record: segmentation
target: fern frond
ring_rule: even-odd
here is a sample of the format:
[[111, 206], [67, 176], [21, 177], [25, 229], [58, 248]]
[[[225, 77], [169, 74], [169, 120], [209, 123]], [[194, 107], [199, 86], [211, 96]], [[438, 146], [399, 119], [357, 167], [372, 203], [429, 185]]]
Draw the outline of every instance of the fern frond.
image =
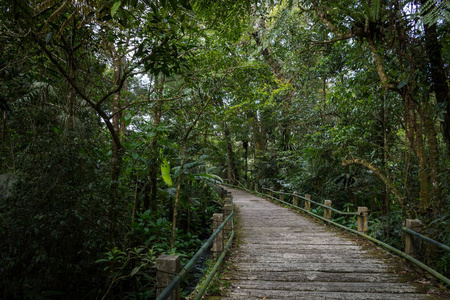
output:
[[422, 5], [418, 14], [422, 14], [422, 20], [424, 24], [429, 26], [437, 23], [439, 19], [446, 21], [450, 21], [450, 1], [440, 0], [429, 0]]

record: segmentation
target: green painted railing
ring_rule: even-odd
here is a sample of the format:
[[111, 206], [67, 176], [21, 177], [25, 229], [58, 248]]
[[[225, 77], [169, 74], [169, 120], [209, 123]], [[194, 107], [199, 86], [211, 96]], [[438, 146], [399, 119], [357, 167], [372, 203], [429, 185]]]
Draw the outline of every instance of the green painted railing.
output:
[[[400, 250], [389, 245], [366, 234], [330, 220], [316, 214], [310, 211], [303, 208], [281, 200], [275, 197], [259, 192], [255, 190], [250, 190], [246, 188], [241, 184], [242, 188], [238, 186], [234, 186], [227, 184], [227, 186], [243, 189], [251, 193], [268, 198], [292, 207], [303, 212], [321, 220], [327, 222], [345, 230], [363, 237], [402, 257], [413, 263], [429, 273], [446, 284], [450, 286], [450, 279], [441, 274], [413, 257]], [[403, 227], [402, 229], [408, 233], [417, 236], [442, 248], [448, 251], [450, 247], [442, 244], [429, 238], [411, 230]], [[303, 199], [311, 202], [317, 205], [331, 209], [331, 207], [325, 205], [317, 202], [314, 202], [307, 198], [296, 194], [290, 194]], [[278, 193], [281, 191], [275, 191], [264, 187], [261, 189], [267, 190]], [[358, 215], [358, 213], [350, 213], [353, 215]], [[344, 214], [348, 214], [348, 212], [340, 212]], [[289, 194], [290, 193], [286, 193], [282, 192], [285, 194]]]
[[450, 247], [441, 243], [438, 242], [430, 238], [412, 230], [408, 228], [404, 227], [402, 227], [402, 229], [403, 231], [408, 233], [428, 242], [437, 246], [448, 252], [450, 252]]
[[[292, 193], [288, 193], [280, 191], [276, 191], [269, 188], [262, 187], [262, 189], [271, 191], [274, 193], [278, 194], [289, 195], [294, 196], [314, 204], [331, 210], [332, 211], [342, 215], [358, 215], [358, 212], [346, 212], [338, 210], [334, 208], [318, 202], [312, 200], [297, 194]], [[273, 197], [271, 197], [277, 200], [280, 200]], [[270, 197], [270, 195], [266, 195], [268, 196]]]
[[212, 279], [219, 268], [229, 248], [232, 243], [234, 236], [234, 230], [232, 230], [231, 233], [230, 237], [224, 250], [220, 256], [206, 279], [201, 285], [199, 290], [195, 296], [194, 299], [195, 300], [201, 299], [203, 295], [206, 291]]
[[233, 239], [234, 235], [234, 224], [233, 220], [234, 216], [233, 198], [231, 195], [231, 206], [232, 210], [230, 214], [221, 224], [203, 245], [189, 261], [174, 278], [169, 284], [157, 298], [156, 300], [164, 300], [169, 298], [171, 294], [177, 287], [195, 265], [198, 260], [206, 251], [211, 245], [216, 237], [220, 232], [224, 228], [228, 222], [231, 222], [231, 230], [229, 239], [226, 246], [213, 269], [211, 271], [208, 278], [202, 285], [200, 289], [195, 298], [196, 299], [200, 299], [203, 294], [206, 290], [212, 278], [218, 269]]

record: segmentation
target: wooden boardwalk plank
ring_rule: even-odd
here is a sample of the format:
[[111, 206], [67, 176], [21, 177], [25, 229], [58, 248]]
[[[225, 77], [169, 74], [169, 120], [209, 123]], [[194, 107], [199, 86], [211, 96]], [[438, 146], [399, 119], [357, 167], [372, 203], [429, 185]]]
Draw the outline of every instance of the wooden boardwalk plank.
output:
[[230, 282], [229, 287], [225, 290], [223, 299], [419, 299], [427, 299], [427, 295], [418, 291], [415, 286], [401, 282], [401, 279], [383, 259], [372, 256], [358, 244], [325, 226], [261, 198], [239, 190], [231, 189], [234, 203], [237, 208], [239, 221], [238, 229], [239, 243], [232, 252], [230, 260], [233, 269], [221, 278]]

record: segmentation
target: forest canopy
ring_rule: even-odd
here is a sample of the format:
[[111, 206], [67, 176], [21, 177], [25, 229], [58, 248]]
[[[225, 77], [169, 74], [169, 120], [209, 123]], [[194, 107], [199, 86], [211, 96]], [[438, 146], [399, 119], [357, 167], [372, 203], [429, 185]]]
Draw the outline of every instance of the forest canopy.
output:
[[[450, 2], [438, 0], [374, 0], [352, 1], [330, 0], [25, 0], [0, 0], [0, 110], [1, 114], [0, 179], [0, 298], [152, 298], [155, 290], [154, 262], [161, 253], [179, 253], [188, 259], [210, 234], [211, 216], [222, 207], [217, 187], [225, 179], [234, 184], [258, 189], [264, 186], [312, 195], [315, 199], [333, 199], [333, 206], [345, 210], [367, 205], [371, 214], [370, 235], [395, 245], [402, 244], [400, 228], [406, 218], [418, 218], [423, 221], [425, 234], [445, 244], [450, 244], [450, 100], [449, 87], [450, 37]], [[426, 250], [425, 261], [447, 276], [450, 257], [431, 247]]]

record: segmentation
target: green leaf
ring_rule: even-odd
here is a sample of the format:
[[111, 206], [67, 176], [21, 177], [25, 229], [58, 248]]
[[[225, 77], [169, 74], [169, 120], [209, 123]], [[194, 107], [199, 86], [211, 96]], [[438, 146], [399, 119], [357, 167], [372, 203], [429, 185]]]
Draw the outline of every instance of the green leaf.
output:
[[45, 43], [48, 44], [51, 40], [53, 36], [53, 32], [49, 32], [46, 36], [45, 39]]
[[173, 185], [173, 183], [170, 174], [170, 166], [167, 160], [167, 159], [164, 158], [163, 163], [161, 166], [161, 169], [162, 177], [164, 181], [169, 187]]
[[135, 267], [130, 274], [130, 277], [133, 276], [139, 271], [141, 266], [137, 266], [139, 267]]
[[121, 1], [116, 1], [118, 2], [115, 2], [111, 8], [111, 15], [113, 18], [116, 13], [121, 4]]
[[409, 78], [408, 78], [404, 80], [398, 84], [397, 89], [401, 89], [402, 88], [406, 85], [408, 84], [409, 80]]

